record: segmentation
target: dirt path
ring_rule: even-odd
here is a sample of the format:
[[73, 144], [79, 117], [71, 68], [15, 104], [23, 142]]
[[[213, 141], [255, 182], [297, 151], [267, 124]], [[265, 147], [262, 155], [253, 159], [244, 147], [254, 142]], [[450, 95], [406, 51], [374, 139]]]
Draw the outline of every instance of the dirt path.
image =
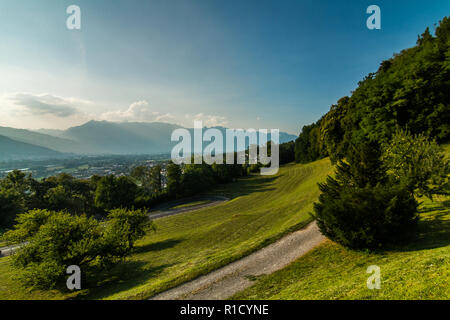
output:
[[22, 244], [17, 244], [19, 245], [14, 245], [3, 247], [0, 248], [0, 258], [3, 257], [5, 257], [11, 255], [14, 251], [22, 246]]
[[195, 198], [195, 200], [210, 200], [211, 202], [203, 204], [188, 207], [175, 209], [168, 209], [168, 210], [163, 207], [160, 207], [158, 211], [154, 212], [155, 213], [150, 212], [150, 215], [149, 215], [151, 219], [156, 219], [177, 214], [182, 213], [184, 213], [204, 208], [215, 206], [225, 202], [229, 200], [229, 198], [221, 196], [206, 196], [199, 198]]
[[320, 232], [315, 222], [312, 222], [307, 228], [297, 231], [282, 238], [276, 242], [250, 255], [208, 274], [157, 295], [151, 299], [156, 300], [176, 300], [180, 299], [205, 300], [215, 299], [220, 300], [226, 299], [230, 297], [234, 294], [252, 285], [251, 277], [265, 274], [269, 274], [281, 269], [309, 251], [322, 242], [325, 238]]

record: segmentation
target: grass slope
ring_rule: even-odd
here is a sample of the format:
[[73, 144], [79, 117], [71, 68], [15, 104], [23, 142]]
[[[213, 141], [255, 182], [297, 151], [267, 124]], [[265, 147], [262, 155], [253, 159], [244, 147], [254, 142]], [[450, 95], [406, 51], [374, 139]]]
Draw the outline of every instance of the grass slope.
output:
[[172, 209], [176, 209], [187, 208], [195, 206], [207, 204], [211, 202], [211, 200], [198, 200], [200, 201], [195, 201], [188, 203], [177, 205], [169, 208]]
[[[232, 299], [279, 299], [283, 300], [304, 299], [450, 299], [450, 231], [450, 207], [449, 200], [443, 200], [433, 203], [428, 202], [422, 208], [419, 239], [411, 244], [400, 246], [388, 251], [380, 253], [370, 253], [350, 250], [328, 240], [323, 244], [287, 267], [270, 275], [262, 277], [251, 287], [235, 295]], [[370, 274], [365, 274], [369, 265], [378, 265], [381, 269], [381, 290], [369, 290], [365, 284]]]
[[[450, 197], [436, 197], [434, 202], [423, 200], [420, 210], [419, 234], [415, 240], [407, 244], [396, 244], [390, 249], [383, 252], [373, 253], [349, 250], [335, 243], [328, 241], [278, 272], [259, 278], [253, 286], [235, 295], [232, 299], [280, 299], [284, 300], [303, 299], [450, 299]], [[367, 279], [370, 275], [365, 272], [370, 265], [378, 265], [381, 269], [381, 290], [368, 290], [366, 283]], [[445, 145], [447, 158], [450, 154], [450, 145]]]
[[[96, 287], [78, 293], [77, 298], [100, 299], [144, 299], [225, 265], [250, 253], [274, 241], [290, 231], [297, 229], [309, 222], [313, 203], [317, 199], [319, 192], [316, 182], [323, 181], [332, 168], [328, 158], [305, 165], [292, 164], [282, 167], [276, 176], [253, 176], [217, 188], [213, 193], [217, 195], [224, 195], [232, 199], [224, 204], [187, 213], [163, 218], [156, 220], [157, 231], [148, 235], [138, 243], [137, 252], [124, 263], [117, 265], [110, 273], [97, 275], [96, 279], [87, 280]], [[0, 299], [60, 299], [72, 297], [74, 294], [65, 294], [54, 291], [29, 291], [22, 288], [13, 278], [13, 272], [10, 267], [10, 258], [1, 258], [0, 263]]]

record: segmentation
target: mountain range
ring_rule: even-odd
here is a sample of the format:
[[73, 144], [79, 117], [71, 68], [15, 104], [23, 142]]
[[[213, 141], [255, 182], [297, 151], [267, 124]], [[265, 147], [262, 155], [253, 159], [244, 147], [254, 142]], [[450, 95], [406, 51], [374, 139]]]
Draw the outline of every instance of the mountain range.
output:
[[38, 146], [14, 140], [4, 136], [0, 136], [0, 160], [5, 161], [17, 160], [40, 159], [54, 158], [61, 157], [63, 154], [48, 148]]
[[[134, 122], [124, 122], [120, 123], [103, 121], [90, 121], [82, 125], [73, 127], [66, 130], [43, 129], [34, 131], [7, 127], [0, 127], [0, 161], [24, 159], [37, 159], [61, 157], [68, 157], [76, 155], [104, 155], [111, 154], [120, 155], [169, 153], [177, 142], [171, 142], [171, 135], [174, 130], [182, 127], [174, 124], [155, 122], [150, 123]], [[280, 131], [280, 143], [296, 140], [297, 136]], [[213, 127], [220, 130], [225, 138], [226, 128], [222, 127]], [[194, 129], [187, 129], [192, 133]]]

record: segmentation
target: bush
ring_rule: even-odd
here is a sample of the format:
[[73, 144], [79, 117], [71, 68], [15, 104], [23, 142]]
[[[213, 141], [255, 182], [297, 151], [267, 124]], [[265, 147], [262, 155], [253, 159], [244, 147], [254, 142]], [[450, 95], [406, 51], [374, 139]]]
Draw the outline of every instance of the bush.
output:
[[357, 146], [353, 146], [348, 158], [349, 164], [341, 161], [337, 166], [335, 178], [329, 176], [325, 184], [318, 184], [322, 193], [319, 197], [319, 202], [314, 205], [315, 215], [320, 231], [334, 241], [351, 248], [378, 248], [407, 235], [409, 230], [415, 226], [417, 221], [417, 203], [413, 195], [406, 186], [391, 179], [387, 176], [385, 167], [379, 158], [381, 153], [379, 146], [375, 143], [365, 143]]
[[0, 229], [7, 228], [11, 226], [14, 220], [18, 214], [24, 212], [25, 208], [25, 202], [21, 193], [12, 189], [0, 189]]
[[105, 268], [129, 255], [132, 251], [135, 241], [142, 237], [152, 225], [146, 212], [140, 210], [136, 211], [128, 211], [124, 209], [112, 210], [104, 223], [85, 216], [73, 216], [66, 212], [57, 212], [45, 210], [33, 210], [18, 216], [17, 224], [13, 230], [7, 232], [4, 236], [6, 240], [16, 243], [25, 243], [25, 245], [12, 256], [12, 266], [16, 269], [18, 279], [27, 286], [48, 289], [57, 287], [62, 289], [65, 282], [67, 266], [78, 265], [86, 275], [96, 268]]
[[321, 186], [322, 195], [320, 196], [319, 203], [315, 204], [315, 209], [318, 225], [322, 233], [330, 239], [350, 248], [368, 248], [373, 249], [378, 248], [404, 237], [415, 226], [417, 219], [417, 202], [407, 189], [400, 185], [380, 184], [374, 187], [368, 186], [360, 189], [344, 186], [335, 194], [325, 185]]
[[144, 236], [149, 231], [154, 229], [154, 225], [149, 222], [149, 218], [147, 212], [143, 210], [139, 210], [129, 211], [125, 209], [114, 209], [109, 213], [105, 231], [104, 232], [104, 239], [106, 247], [105, 254], [121, 257], [128, 255], [132, 250], [135, 242]]
[[110, 210], [116, 208], [123, 207], [130, 208], [134, 205], [134, 201], [137, 195], [137, 187], [135, 183], [128, 177], [122, 176], [117, 178], [112, 175], [104, 176], [100, 178], [97, 184], [97, 188], [95, 194], [95, 205], [99, 208], [106, 210]]
[[392, 177], [401, 183], [407, 186], [407, 188], [418, 196], [424, 195], [431, 199], [434, 194], [449, 194], [450, 186], [449, 182], [450, 166], [449, 161], [446, 160], [441, 148], [435, 141], [431, 141], [428, 137], [422, 134], [413, 135], [406, 130], [397, 130], [392, 139], [385, 147], [383, 155], [383, 160], [386, 164]]

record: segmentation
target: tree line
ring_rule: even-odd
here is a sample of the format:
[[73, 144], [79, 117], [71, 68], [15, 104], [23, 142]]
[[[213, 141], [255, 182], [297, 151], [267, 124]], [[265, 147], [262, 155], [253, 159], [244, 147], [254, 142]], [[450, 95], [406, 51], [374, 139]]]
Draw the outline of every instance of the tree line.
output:
[[[158, 163], [153, 166], [138, 166], [132, 169], [129, 176], [116, 176], [112, 175], [102, 176], [95, 175], [87, 179], [77, 179], [66, 173], [39, 180], [18, 170], [11, 171], [5, 178], [0, 179], [0, 229], [5, 230], [13, 225], [17, 215], [33, 209], [45, 209], [53, 211], [66, 211], [74, 215], [85, 215], [102, 218], [106, 216], [110, 210], [118, 208], [137, 209], [148, 209], [162, 202], [195, 195], [203, 192], [218, 184], [231, 182], [237, 179], [259, 171], [261, 164], [235, 164], [226, 164], [226, 158], [224, 154], [224, 165], [212, 164], [184, 164], [180, 165], [170, 162], [166, 165]], [[280, 164], [294, 161], [294, 142], [280, 144]], [[270, 146], [268, 152], [270, 154]]]
[[418, 219], [419, 198], [425, 196], [433, 200], [434, 194], [450, 195], [449, 179], [450, 171], [449, 163], [438, 143], [448, 142], [450, 134], [450, 19], [446, 17], [438, 24], [434, 37], [428, 29], [418, 37], [416, 46], [406, 50], [383, 62], [377, 72], [369, 74], [358, 86], [351, 96], [342, 98], [317, 122], [304, 127], [295, 144], [295, 158], [297, 162], [305, 163], [329, 156], [332, 162], [336, 164], [335, 174], [327, 177], [326, 181], [319, 184], [321, 194], [314, 206], [314, 214], [321, 232], [331, 239], [347, 247], [359, 249], [379, 249], [415, 235]]
[[334, 163], [346, 157], [351, 145], [357, 145], [367, 140], [382, 143], [387, 143], [398, 128], [408, 129], [411, 134], [424, 134], [440, 143], [448, 141], [450, 136], [450, 70], [449, 66], [450, 38], [450, 17], [444, 17], [437, 27], [433, 36], [428, 28], [418, 38], [416, 46], [405, 50], [382, 62], [377, 72], [371, 73], [364, 78], [350, 97], [343, 97], [336, 104], [331, 106], [330, 110], [316, 122], [303, 127], [301, 132], [295, 143], [295, 160], [300, 163], [305, 163], [329, 156]]

